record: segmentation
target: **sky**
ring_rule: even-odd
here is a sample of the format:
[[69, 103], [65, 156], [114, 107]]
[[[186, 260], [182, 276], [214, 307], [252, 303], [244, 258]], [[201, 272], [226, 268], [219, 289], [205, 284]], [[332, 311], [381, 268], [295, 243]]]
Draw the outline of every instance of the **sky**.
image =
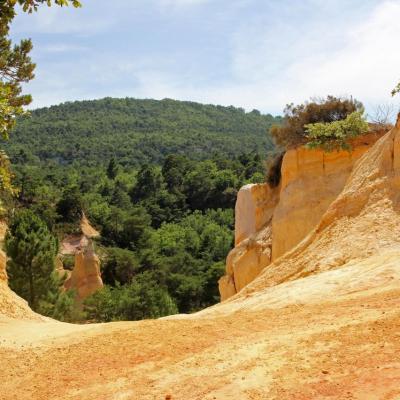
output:
[[285, 105], [327, 95], [353, 96], [364, 103], [369, 114], [373, 114], [379, 106], [399, 108], [400, 99], [391, 97], [390, 92], [400, 79], [400, 0], [91, 0], [81, 0], [83, 4], [81, 9], [44, 7], [32, 16], [19, 13], [12, 26], [12, 39], [32, 38], [34, 45], [32, 57], [37, 64], [36, 79], [26, 86], [26, 91], [34, 96], [33, 108], [57, 104], [61, 102], [105, 97], [168, 98], [242, 107], [249, 111], [256, 109], [266, 113], [281, 114]]

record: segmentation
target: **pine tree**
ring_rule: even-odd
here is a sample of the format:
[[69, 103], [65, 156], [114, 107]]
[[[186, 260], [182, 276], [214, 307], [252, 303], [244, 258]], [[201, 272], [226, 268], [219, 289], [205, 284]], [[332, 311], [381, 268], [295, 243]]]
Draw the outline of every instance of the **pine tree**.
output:
[[[26, 113], [23, 107], [30, 104], [32, 100], [31, 96], [22, 94], [22, 84], [28, 82], [34, 78], [34, 72], [35, 66], [30, 57], [30, 53], [32, 49], [32, 42], [28, 39], [21, 40], [19, 44], [14, 45], [9, 37], [10, 25], [16, 15], [16, 8], [18, 5], [22, 7], [23, 11], [30, 13], [37, 10], [39, 6], [44, 5], [51, 6], [53, 3], [59, 6], [66, 6], [71, 5], [75, 7], [80, 7], [79, 1], [75, 0], [0, 0], [0, 136], [4, 139], [8, 139], [8, 136], [15, 123], [17, 117]], [[12, 195], [14, 190], [11, 184], [11, 173], [9, 169], [8, 160], [4, 152], [0, 151], [0, 195], [11, 193]]]
[[110, 159], [107, 169], [107, 175], [109, 179], [114, 180], [116, 177], [118, 173], [118, 165], [114, 157]]
[[40, 219], [30, 210], [23, 210], [18, 212], [11, 224], [7, 233], [5, 242], [7, 255], [10, 257], [7, 263], [7, 270], [9, 278], [9, 284], [12, 290], [22, 297], [27, 300], [31, 308], [37, 312], [42, 312], [48, 315], [51, 314], [52, 307], [50, 303], [57, 303], [60, 284], [62, 283], [55, 270], [55, 260], [58, 250], [58, 245], [57, 240], [49, 231], [45, 223]]
[[64, 221], [72, 223], [77, 223], [80, 219], [82, 215], [83, 203], [82, 197], [77, 186], [70, 186], [65, 189], [60, 200], [59, 201], [56, 206], [57, 213], [62, 217]]

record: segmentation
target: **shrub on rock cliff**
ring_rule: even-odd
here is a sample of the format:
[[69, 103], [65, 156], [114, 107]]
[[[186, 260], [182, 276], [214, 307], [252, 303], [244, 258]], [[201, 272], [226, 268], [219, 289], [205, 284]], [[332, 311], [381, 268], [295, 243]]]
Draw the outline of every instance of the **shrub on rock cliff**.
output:
[[350, 150], [351, 146], [349, 142], [352, 138], [356, 137], [368, 131], [369, 125], [363, 117], [361, 112], [354, 112], [349, 115], [344, 120], [336, 121], [329, 123], [320, 123], [308, 124], [305, 126], [306, 132], [306, 136], [308, 140], [307, 147], [312, 148], [321, 148], [326, 151], [339, 150]]
[[350, 99], [338, 98], [333, 96], [329, 96], [325, 99], [318, 99], [295, 106], [294, 104], [288, 104], [284, 110], [284, 123], [280, 126], [274, 125], [270, 131], [276, 142], [280, 146], [287, 149], [303, 145], [308, 142], [307, 135], [305, 126], [309, 124], [318, 123], [327, 123], [344, 120], [350, 113], [362, 111], [363, 107], [361, 103], [354, 99]]

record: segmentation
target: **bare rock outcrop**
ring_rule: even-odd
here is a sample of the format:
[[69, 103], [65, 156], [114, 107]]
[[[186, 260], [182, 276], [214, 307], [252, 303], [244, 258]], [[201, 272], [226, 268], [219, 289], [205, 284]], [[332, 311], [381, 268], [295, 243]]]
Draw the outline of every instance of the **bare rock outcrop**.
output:
[[279, 198], [279, 190], [270, 188], [267, 184], [250, 184], [245, 186], [239, 191], [235, 208], [235, 248], [231, 250], [226, 261], [226, 268], [227, 274], [219, 280], [219, 289], [222, 301], [229, 298], [244, 287], [257, 276], [262, 270], [261, 266], [271, 263], [271, 230], [270, 228], [273, 212]]
[[84, 213], [83, 213], [80, 224], [80, 228], [82, 232], [85, 237], [90, 239], [95, 238], [100, 236], [100, 233], [92, 226]]
[[256, 233], [271, 219], [274, 208], [276, 204], [277, 196], [277, 190], [271, 189], [268, 184], [248, 184], [241, 188], [238, 194], [235, 209], [235, 246], [239, 244], [245, 239]]
[[81, 301], [103, 287], [100, 271], [100, 262], [99, 257], [95, 254], [92, 243], [86, 248], [75, 253], [75, 262], [74, 267], [69, 278], [65, 281], [64, 286], [67, 290], [71, 289], [76, 290], [77, 298]]
[[98, 231], [92, 226], [84, 214], [83, 215], [80, 224], [80, 233], [67, 236], [63, 241], [61, 245], [61, 255], [73, 255], [75, 259], [74, 266], [72, 271], [65, 271], [62, 264], [62, 260], [58, 259], [57, 269], [60, 275], [68, 274], [64, 286], [65, 290], [75, 290], [79, 302], [103, 287], [100, 269], [100, 259], [95, 253], [92, 239], [100, 235]]
[[321, 150], [311, 150], [304, 147], [290, 150], [285, 154], [282, 164], [280, 185], [272, 190], [267, 184], [257, 185], [246, 185], [239, 191], [235, 211], [235, 247], [229, 254], [226, 261], [226, 275], [218, 282], [222, 301], [237, 293], [257, 277], [264, 268], [298, 245], [318, 224], [326, 211], [343, 189], [357, 161], [379, 139], [380, 135], [374, 134], [368, 134], [354, 140], [352, 144], [353, 151], [338, 151], [327, 153]]
[[373, 147], [361, 157], [354, 167], [342, 191], [330, 205], [316, 226], [298, 245], [265, 268], [257, 279], [251, 283], [242, 291], [243, 296], [256, 291], [290, 281], [351, 265], [357, 265], [368, 259], [399, 249], [400, 241], [400, 114], [396, 126], [389, 132], [377, 141]]
[[[100, 270], [100, 261], [94, 250], [92, 239], [100, 234], [90, 225], [90, 222], [83, 216], [81, 226], [82, 234], [68, 237], [66, 241], [63, 242], [61, 254], [73, 254], [75, 257], [75, 263], [72, 271], [65, 270], [59, 256], [56, 260], [56, 269], [60, 276], [68, 275], [64, 285], [65, 290], [71, 289], [76, 291], [77, 301], [80, 302], [99, 289], [103, 287]], [[44, 318], [34, 313], [29, 307], [27, 302], [15, 294], [8, 286], [6, 268], [6, 254], [0, 247], [0, 317], [14, 318], [19, 319], [42, 319]], [[7, 227], [4, 223], [0, 221], [0, 245], [2, 244]]]

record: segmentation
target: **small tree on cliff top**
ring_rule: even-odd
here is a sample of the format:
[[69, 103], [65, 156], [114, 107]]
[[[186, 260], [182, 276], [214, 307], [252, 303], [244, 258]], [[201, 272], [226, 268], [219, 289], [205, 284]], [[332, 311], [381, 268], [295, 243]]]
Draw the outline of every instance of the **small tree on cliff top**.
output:
[[284, 123], [280, 126], [272, 126], [271, 133], [278, 145], [286, 149], [306, 144], [308, 140], [305, 126], [309, 124], [320, 123], [328, 123], [343, 120], [350, 114], [354, 112], [359, 112], [363, 111], [363, 107], [361, 103], [354, 99], [337, 98], [333, 96], [329, 96], [325, 99], [318, 99], [298, 105], [288, 104], [284, 110]]
[[49, 314], [51, 309], [49, 303], [55, 304], [58, 299], [59, 288], [62, 282], [55, 270], [55, 260], [58, 250], [58, 246], [57, 239], [51, 235], [45, 223], [41, 220], [30, 210], [23, 210], [18, 212], [9, 227], [5, 240], [6, 251], [9, 258], [7, 262], [7, 270], [9, 277], [9, 284], [12, 290], [25, 299], [33, 310], [42, 313]]

